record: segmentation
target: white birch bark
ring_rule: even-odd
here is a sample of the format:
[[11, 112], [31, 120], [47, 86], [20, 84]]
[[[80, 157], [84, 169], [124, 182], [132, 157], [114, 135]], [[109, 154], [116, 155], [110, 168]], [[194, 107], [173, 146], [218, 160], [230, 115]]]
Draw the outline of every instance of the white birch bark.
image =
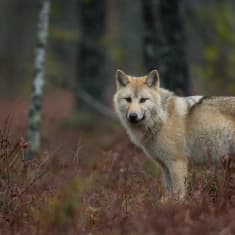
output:
[[29, 123], [27, 136], [30, 146], [29, 150], [25, 157], [25, 160], [31, 160], [35, 154], [39, 153], [40, 147], [40, 142], [41, 137], [40, 133], [41, 119], [41, 108], [43, 93], [43, 89], [45, 81], [45, 71], [46, 51], [46, 47], [48, 35], [49, 22], [50, 8], [50, 0], [42, 0], [39, 14], [37, 34], [37, 41], [35, 53], [34, 68], [34, 79], [33, 83], [32, 96], [31, 105], [29, 111]]

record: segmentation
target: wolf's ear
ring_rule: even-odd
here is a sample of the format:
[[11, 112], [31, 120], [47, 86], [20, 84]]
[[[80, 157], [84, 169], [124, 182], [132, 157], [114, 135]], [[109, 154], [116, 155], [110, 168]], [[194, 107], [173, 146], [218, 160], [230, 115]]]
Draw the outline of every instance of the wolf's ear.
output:
[[126, 74], [121, 70], [117, 70], [116, 73], [116, 81], [117, 89], [119, 89], [123, 87], [127, 86], [128, 82], [129, 84], [128, 75]]
[[153, 70], [148, 74], [146, 79], [146, 83], [148, 87], [158, 89], [160, 86], [160, 80], [158, 71], [156, 70], [157, 69]]

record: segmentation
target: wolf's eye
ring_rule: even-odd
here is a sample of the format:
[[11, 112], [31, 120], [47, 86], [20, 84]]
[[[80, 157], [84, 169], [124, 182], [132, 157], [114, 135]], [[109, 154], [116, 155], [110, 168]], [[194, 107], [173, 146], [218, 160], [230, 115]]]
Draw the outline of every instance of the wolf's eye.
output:
[[142, 103], [146, 102], [146, 101], [150, 99], [148, 98], [141, 98], [139, 102]]
[[131, 101], [131, 97], [126, 97], [124, 98], [129, 104]]

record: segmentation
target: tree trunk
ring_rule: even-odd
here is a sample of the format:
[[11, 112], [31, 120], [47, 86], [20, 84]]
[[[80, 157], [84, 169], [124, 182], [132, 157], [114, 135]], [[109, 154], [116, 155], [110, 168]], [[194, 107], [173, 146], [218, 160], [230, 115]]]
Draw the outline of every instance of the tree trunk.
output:
[[128, 73], [137, 75], [143, 72], [143, 60], [142, 51], [143, 31], [144, 27], [143, 26], [143, 21], [142, 17], [140, 17], [142, 9], [141, 8], [141, 0], [135, 0], [135, 2], [133, 5], [133, 1], [119, 0], [117, 6], [119, 9], [119, 17], [120, 19], [118, 27], [120, 27], [118, 35], [119, 36], [119, 40], [121, 44], [122, 55], [121, 60], [121, 68]]
[[35, 154], [39, 153], [40, 147], [40, 136], [41, 112], [41, 108], [43, 92], [43, 88], [45, 81], [45, 75], [44, 71], [46, 55], [46, 47], [48, 35], [49, 20], [50, 8], [50, 0], [43, 0], [42, 3], [39, 15], [38, 25], [37, 38], [37, 42], [35, 56], [34, 67], [35, 65], [34, 72], [34, 78], [32, 94], [32, 99], [29, 114], [28, 140], [30, 144], [30, 149], [26, 155], [26, 160], [32, 159]]
[[[26, 82], [29, 77], [29, 64], [32, 60], [32, 50], [34, 43], [34, 37], [31, 36], [34, 35], [35, 23], [36, 19], [35, 15], [37, 7], [37, 1], [27, 0], [0, 0], [0, 75], [1, 79], [0, 94], [7, 96], [17, 96]], [[19, 61], [24, 61], [24, 63], [19, 63]]]
[[164, 87], [174, 91], [179, 94], [189, 95], [190, 92], [189, 87], [189, 77], [188, 66], [186, 58], [185, 38], [184, 34], [183, 23], [181, 8], [181, 0], [143, 0], [143, 10], [146, 27], [146, 32], [144, 46], [144, 53], [145, 63], [148, 70], [155, 68], [159, 70], [162, 82]]
[[78, 0], [79, 19], [80, 29], [80, 39], [78, 55], [78, 74], [76, 88], [76, 93], [77, 109], [80, 112], [89, 111], [89, 107], [79, 99], [79, 90], [83, 90], [88, 93], [94, 97], [99, 101], [103, 103], [105, 100], [105, 92], [104, 90], [105, 86], [106, 74], [105, 51], [103, 39], [105, 31], [106, 5], [105, 0], [88, 0], [90, 1], [82, 0]]

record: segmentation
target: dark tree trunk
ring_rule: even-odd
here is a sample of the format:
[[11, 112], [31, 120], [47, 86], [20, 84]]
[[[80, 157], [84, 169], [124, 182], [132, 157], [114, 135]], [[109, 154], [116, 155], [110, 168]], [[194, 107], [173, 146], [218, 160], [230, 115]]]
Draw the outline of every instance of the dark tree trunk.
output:
[[146, 26], [146, 32], [144, 46], [144, 51], [145, 63], [148, 70], [155, 68], [159, 70], [162, 82], [164, 87], [174, 91], [179, 94], [189, 95], [189, 77], [188, 66], [186, 56], [185, 40], [181, 7], [181, 0], [143, 0], [144, 19]]
[[105, 7], [106, 5], [105, 0], [88, 0], [90, 1], [82, 0], [78, 0], [79, 19], [80, 27], [80, 39], [78, 55], [78, 72], [76, 93], [77, 97], [77, 109], [80, 111], [88, 111], [89, 107], [79, 99], [79, 90], [82, 90], [88, 93], [94, 97], [100, 102], [104, 102], [105, 98], [105, 94], [104, 90], [106, 85], [105, 83], [106, 75], [106, 70], [104, 42], [105, 24], [106, 11]]
[[119, 37], [119, 43], [121, 44], [122, 56], [121, 63], [121, 67], [125, 71], [130, 74], [134, 74], [136, 75], [142, 72], [143, 68], [143, 61], [142, 50], [141, 45], [142, 47], [143, 33], [143, 21], [142, 17], [140, 17], [142, 9], [141, 8], [141, 0], [135, 0], [133, 5], [133, 1], [119, 0], [117, 5], [119, 14], [119, 23], [118, 27], [120, 27], [120, 31], [118, 35]]
[[[31, 61], [32, 53], [32, 49], [34, 45], [34, 37], [31, 36], [35, 33], [35, 28], [37, 4], [38, 1], [26, 0], [0, 0], [0, 77], [1, 81], [0, 92], [1, 95], [14, 96], [18, 95], [21, 89], [20, 89], [30, 76], [29, 69], [29, 64]], [[22, 63], [20, 62], [25, 61]]]

